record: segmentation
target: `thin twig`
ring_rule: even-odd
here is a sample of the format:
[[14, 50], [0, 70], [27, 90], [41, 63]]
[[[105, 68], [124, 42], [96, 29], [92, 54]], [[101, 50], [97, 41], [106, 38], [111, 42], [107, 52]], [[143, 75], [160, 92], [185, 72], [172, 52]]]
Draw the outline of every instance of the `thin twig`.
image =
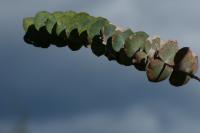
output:
[[191, 78], [195, 79], [200, 82], [200, 77], [197, 76], [193, 74], [189, 74]]
[[[184, 72], [185, 74], [190, 76], [192, 78], [200, 82], [200, 77], [196, 76], [196, 75]], [[174, 65], [166, 64], [167, 66], [172, 68], [173, 70], [175, 66]]]

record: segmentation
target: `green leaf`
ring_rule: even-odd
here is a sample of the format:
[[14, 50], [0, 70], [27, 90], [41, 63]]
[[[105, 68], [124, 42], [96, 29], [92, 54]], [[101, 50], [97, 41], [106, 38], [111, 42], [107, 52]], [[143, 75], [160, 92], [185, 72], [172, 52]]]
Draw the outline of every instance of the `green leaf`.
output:
[[166, 65], [165, 64], [165, 63], [158, 59], [151, 59], [146, 69], [147, 76], [149, 81], [156, 82], [158, 82], [164, 80], [171, 74], [172, 70], [172, 68], [171, 68]]
[[140, 31], [136, 32], [135, 31], [136, 36], [144, 39], [147, 39], [149, 36], [146, 32]]
[[170, 40], [168, 41], [165, 43], [164, 43], [162, 47], [159, 51], [158, 56], [166, 63], [172, 65], [174, 65], [174, 59], [175, 55], [178, 50], [178, 48], [177, 41], [174, 41]]
[[130, 29], [128, 29], [123, 32], [122, 33], [123, 38], [126, 39], [131, 35], [135, 33]]
[[153, 58], [158, 49], [159, 49], [160, 45], [160, 37], [148, 37], [145, 42], [144, 45], [144, 50], [148, 55], [150, 58]]
[[74, 19], [77, 14], [78, 13], [71, 11], [67, 11], [69, 12], [65, 12], [63, 18], [64, 16], [64, 22], [63, 22], [66, 29], [66, 32], [69, 37], [70, 32], [75, 29], [77, 29], [77, 25]]
[[125, 42], [124, 49], [128, 57], [132, 57], [137, 51], [143, 47], [144, 42], [142, 38], [138, 38], [137, 36], [133, 34], [134, 35], [129, 36], [129, 38], [127, 38]]
[[40, 28], [46, 25], [46, 22], [48, 18], [49, 14], [49, 13], [45, 11], [40, 11], [42, 12], [38, 12], [35, 17], [34, 20], [34, 24], [36, 29], [39, 31]]
[[97, 19], [93, 22], [95, 23], [92, 23], [89, 27], [88, 32], [88, 36], [89, 40], [92, 40], [95, 35], [100, 35], [100, 32], [103, 27], [107, 22], [108, 24], [108, 20], [104, 18], [100, 17], [96, 18]]
[[79, 13], [76, 15], [75, 16], [73, 20], [76, 25], [76, 26], [78, 30], [79, 34], [83, 33], [82, 32], [87, 30], [88, 25], [90, 25], [93, 19], [93, 17], [89, 16], [89, 14], [82, 12], [80, 13]]
[[104, 28], [103, 26], [103, 32], [102, 30], [103, 34], [103, 41], [106, 45], [107, 40], [112, 36], [116, 28], [117, 27], [111, 24], [105, 24]]
[[64, 24], [65, 19], [64, 14], [63, 12], [57, 11], [53, 13], [52, 13], [56, 20], [56, 34], [59, 36], [61, 32], [65, 30], [66, 28], [66, 26]]
[[[81, 35], [81, 33], [86, 31], [88, 34], [88, 28], [89, 30], [91, 26], [95, 21], [96, 23], [96, 18], [92, 16], [88, 16], [85, 18], [83, 18], [77, 23], [81, 25], [78, 25], [78, 31]], [[82, 20], [82, 25], [81, 23]]]
[[153, 58], [157, 50], [156, 46], [155, 45], [151, 43], [147, 40], [144, 44], [144, 50], [148, 55], [150, 58]]
[[130, 35], [135, 34], [129, 29], [126, 30], [122, 32], [120, 31], [116, 31], [112, 37], [112, 46], [114, 50], [114, 51], [118, 52], [123, 48], [124, 48], [125, 41]]
[[51, 34], [54, 26], [55, 26], [56, 22], [56, 19], [54, 15], [51, 14], [50, 13], [46, 22], [46, 28], [49, 34]]
[[139, 48], [142, 50], [144, 50], [144, 46], [146, 42], [146, 41], [149, 36], [147, 33], [140, 31], [139, 32], [135, 32], [136, 39], [139, 44], [140, 42], [141, 47]]
[[29, 27], [34, 24], [34, 18], [32, 17], [26, 17], [28, 18], [24, 18], [23, 21], [23, 27], [25, 31], [26, 32], [27, 32]]
[[115, 52], [119, 52], [121, 48], [123, 48], [124, 43], [124, 39], [121, 32], [119, 31], [117, 31], [113, 34], [112, 39], [112, 47]]
[[53, 15], [55, 15], [53, 16], [57, 19], [56, 20], [61, 17], [63, 16], [64, 12], [58, 11], [56, 11], [51, 14]]
[[132, 57], [138, 50], [143, 50], [144, 48], [145, 42], [146, 44], [146, 38], [147, 40], [148, 36], [145, 32], [137, 32], [135, 33], [131, 33], [133, 34], [128, 37], [130, 38], [127, 38], [125, 42], [124, 49], [128, 57]]

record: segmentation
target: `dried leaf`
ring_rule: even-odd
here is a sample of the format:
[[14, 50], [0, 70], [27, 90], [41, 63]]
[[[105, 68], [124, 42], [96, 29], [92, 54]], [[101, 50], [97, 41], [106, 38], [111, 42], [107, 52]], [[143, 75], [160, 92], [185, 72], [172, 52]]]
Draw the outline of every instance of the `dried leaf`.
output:
[[158, 82], [164, 80], [171, 74], [172, 70], [172, 68], [166, 65], [165, 64], [165, 63], [158, 59], [151, 59], [148, 65], [146, 70], [147, 76], [149, 81], [156, 82]]

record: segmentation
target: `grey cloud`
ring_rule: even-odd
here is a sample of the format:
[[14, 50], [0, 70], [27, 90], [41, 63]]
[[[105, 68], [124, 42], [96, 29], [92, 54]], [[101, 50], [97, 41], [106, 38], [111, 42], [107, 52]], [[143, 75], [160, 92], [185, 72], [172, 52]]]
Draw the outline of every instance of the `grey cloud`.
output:
[[[135, 106], [127, 108], [123, 113], [115, 114], [107, 112], [92, 112], [77, 116], [72, 118], [66, 119], [64, 117], [60, 118], [53, 118], [46, 120], [27, 121], [24, 126], [27, 130], [33, 133], [42, 132], [54, 133], [55, 132], [64, 133], [68, 132], [69, 133], [77, 133], [81, 132], [94, 133], [108, 133], [106, 132], [115, 133], [122, 133], [120, 132], [131, 133], [133, 132], [142, 133], [146, 132], [151, 133], [175, 133], [177, 132], [186, 133], [190, 131], [194, 133], [198, 133], [200, 129], [198, 125], [199, 125], [200, 121], [194, 117], [187, 114], [187, 112], [181, 110], [173, 107], [169, 105], [167, 110], [163, 111], [161, 108], [156, 111], [163, 112], [162, 117], [161, 117], [154, 111], [144, 106], [139, 106]], [[0, 128], [4, 130], [14, 129], [8, 122]]]

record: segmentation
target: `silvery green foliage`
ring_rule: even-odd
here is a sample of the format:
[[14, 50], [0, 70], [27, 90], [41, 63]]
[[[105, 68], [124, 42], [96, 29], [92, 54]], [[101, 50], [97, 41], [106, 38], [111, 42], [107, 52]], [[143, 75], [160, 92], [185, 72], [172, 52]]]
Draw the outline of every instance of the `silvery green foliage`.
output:
[[27, 42], [39, 47], [42, 42], [41, 47], [47, 47], [51, 44], [55, 44], [59, 46], [63, 46], [57, 44], [63, 44], [64, 47], [67, 42], [72, 50], [79, 50], [83, 44], [87, 47], [91, 46], [92, 51], [98, 56], [103, 55], [107, 56], [109, 60], [115, 60], [119, 63], [125, 65], [134, 65], [137, 69], [142, 71], [146, 71], [147, 76], [149, 81], [158, 82], [164, 80], [170, 76], [170, 83], [175, 86], [179, 86], [183, 85], [187, 83], [191, 77], [194, 78], [194, 74], [197, 72], [198, 66], [198, 57], [187, 47], [180, 49], [179, 50], [177, 41], [173, 40], [169, 40], [165, 41], [160, 39], [160, 37], [150, 37], [146, 32], [140, 31], [135, 32], [130, 29], [125, 30], [117, 27], [111, 23], [107, 19], [100, 17], [93, 17], [88, 14], [83, 12], [77, 13], [73, 11], [61, 12], [57, 11], [57, 12], [50, 13], [45, 11], [40, 11], [33, 17], [28, 17], [23, 20], [23, 26], [26, 33], [25, 37]]

